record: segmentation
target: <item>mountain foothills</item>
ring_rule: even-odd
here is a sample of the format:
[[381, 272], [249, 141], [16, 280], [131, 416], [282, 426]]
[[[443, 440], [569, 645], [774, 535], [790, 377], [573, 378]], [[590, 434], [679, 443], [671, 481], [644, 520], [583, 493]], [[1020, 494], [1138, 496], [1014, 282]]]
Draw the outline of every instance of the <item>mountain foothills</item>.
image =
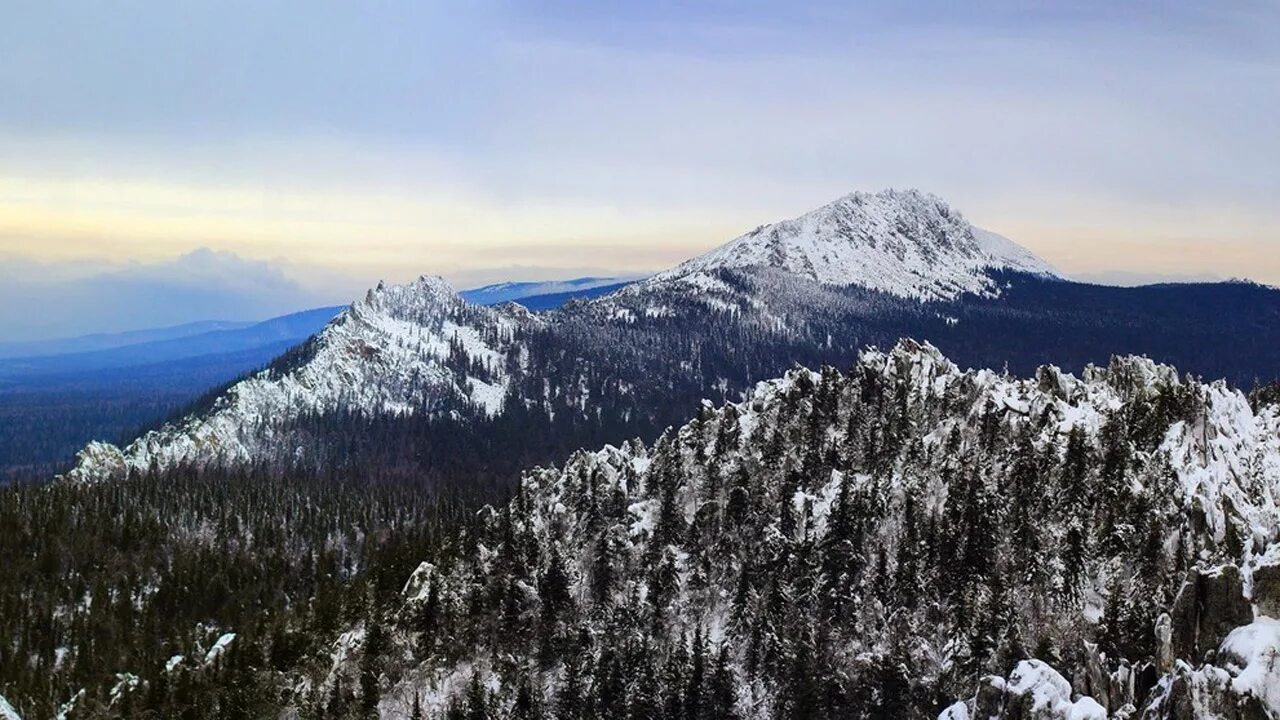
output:
[[569, 289], [584, 294], [546, 312], [523, 304], [475, 305], [434, 277], [372, 289], [308, 340], [122, 446], [92, 442], [60, 480], [0, 490], [0, 716], [83, 718], [828, 718], [1280, 718], [1280, 385], [1261, 385], [1280, 376], [1280, 290], [1245, 282], [1118, 289], [1070, 282], [1014, 243], [973, 226], [938, 198], [911, 190], [852, 194], [796, 219], [762, 227], [667, 272], [626, 284]]

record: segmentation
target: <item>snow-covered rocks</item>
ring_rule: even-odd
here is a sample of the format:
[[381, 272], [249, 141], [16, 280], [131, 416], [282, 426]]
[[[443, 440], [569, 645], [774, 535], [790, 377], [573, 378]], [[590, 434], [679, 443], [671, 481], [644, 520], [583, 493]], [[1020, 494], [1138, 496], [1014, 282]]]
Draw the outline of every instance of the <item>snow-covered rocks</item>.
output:
[[985, 677], [973, 699], [954, 703], [939, 714], [939, 720], [1108, 720], [1107, 709], [1091, 697], [1073, 693], [1071, 684], [1056, 670], [1043, 661], [1031, 659], [1019, 662], [1007, 679], [993, 676]]
[[1252, 613], [1249, 601], [1243, 595], [1239, 570], [1233, 565], [1228, 564], [1209, 569], [1192, 568], [1177, 595], [1170, 613], [1172, 621], [1171, 647], [1173, 657], [1200, 658], [1206, 650], [1215, 650], [1232, 629], [1251, 620]]
[[1173, 671], [1161, 678], [1143, 715], [1147, 719], [1190, 720], [1204, 718], [1216, 718], [1222, 720], [1254, 720], [1280, 717], [1280, 620], [1266, 617], [1259, 617], [1252, 622], [1232, 630], [1219, 648], [1214, 662], [1196, 667], [1180, 661]]
[[1250, 580], [1250, 598], [1259, 614], [1273, 618], [1280, 618], [1280, 546], [1273, 546], [1269, 552], [1257, 557], [1249, 567], [1251, 571]]
[[[639, 655], [656, 655], [700, 635], [723, 650], [748, 718], [776, 717], [788, 701], [784, 686], [742, 680], [765, 622], [777, 648], [787, 647], [786, 622], [816, 611], [783, 591], [798, 587], [818, 604], [831, 596], [824, 582], [846, 575], [859, 598], [822, 621], [835, 638], [820, 670], [848, 680], [850, 688], [900, 688], [898, 667], [910, 686], [967, 699], [942, 711], [944, 720], [1087, 720], [1154, 718], [1206, 717], [1185, 707], [1243, 719], [1221, 708], [1262, 708], [1269, 698], [1272, 671], [1270, 621], [1254, 620], [1248, 587], [1277, 543], [1279, 426], [1273, 408], [1251, 409], [1235, 390], [1184, 379], [1174, 368], [1126, 356], [1077, 376], [1047, 366], [1027, 379], [987, 370], [962, 370], [931, 344], [904, 341], [887, 350], [865, 350], [848, 371], [795, 369], [780, 378], [756, 383], [736, 404], [702, 404], [694, 418], [647, 448], [639, 443], [574, 453], [562, 468], [529, 470], [511, 504], [481, 511], [463, 555], [424, 563], [404, 587], [404, 617], [453, 612], [451, 632], [465, 634], [506, 617], [514, 636], [536, 632], [527, 621], [558, 602], [574, 603], [574, 633], [613, 648], [613, 626], [600, 618], [651, 618], [618, 633], [655, 642]], [[912, 609], [932, 577], [918, 552], [933, 555], [943, 577], [955, 568], [945, 549], [1008, 533], [966, 580], [987, 603], [1000, 591], [1012, 599], [956, 619], [953, 589]], [[393, 694], [404, 698], [440, 677], [502, 677], [499, 703], [510, 703], [514, 677], [490, 661], [507, 633], [468, 644], [463, 652], [418, 662]], [[1065, 569], [1073, 518], [1094, 525], [1092, 550], [1082, 554], [1075, 587]], [[478, 621], [462, 614], [481, 581], [510, 607]], [[1085, 460], [1081, 480], [1072, 481], [1072, 443]], [[894, 427], [904, 428], [892, 454], [878, 456]], [[540, 679], [554, 696], [562, 670]], [[992, 572], [1002, 572], [1016, 587], [995, 588]], [[1175, 609], [1170, 605], [1189, 568], [1194, 568]], [[1001, 653], [971, 641], [1007, 643]], [[1070, 491], [1095, 500], [1071, 506]], [[987, 523], [986, 513], [999, 517], [1005, 529]], [[782, 654], [779, 668], [799, 657]], [[1034, 573], [1049, 576], [1039, 590]]]
[[1266, 617], [1259, 617], [1251, 623], [1233, 630], [1222, 643], [1217, 662], [1232, 675], [1231, 686], [1238, 693], [1256, 698], [1264, 704], [1274, 716], [1280, 716], [1280, 620]]
[[1083, 697], [1073, 700], [1070, 683], [1059, 673], [1047, 664], [1039, 660], [1027, 660], [1019, 663], [1008, 679], [1006, 708], [1001, 717], [1022, 718], [1029, 720], [1051, 719], [1074, 720], [1107, 720], [1107, 711], [1092, 697]]
[[209, 664], [217, 661], [227, 650], [238, 634], [231, 632], [221, 634], [205, 654], [204, 659], [204, 664]]

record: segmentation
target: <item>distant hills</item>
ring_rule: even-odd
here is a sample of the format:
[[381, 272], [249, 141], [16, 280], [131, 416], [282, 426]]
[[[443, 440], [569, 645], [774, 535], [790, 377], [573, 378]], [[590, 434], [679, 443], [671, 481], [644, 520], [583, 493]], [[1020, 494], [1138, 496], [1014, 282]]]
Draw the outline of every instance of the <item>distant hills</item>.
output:
[[460, 297], [471, 303], [481, 305], [495, 305], [503, 302], [514, 301], [532, 310], [551, 309], [574, 297], [595, 297], [632, 282], [637, 278], [609, 277], [582, 277], [562, 281], [507, 282], [493, 284], [459, 292]]
[[[249, 351], [258, 348], [297, 344], [319, 331], [346, 306], [331, 306], [305, 310], [257, 322], [208, 320], [167, 327], [116, 333], [98, 333], [75, 337], [50, 340], [0, 343], [0, 386], [58, 375], [159, 364], [206, 356], [254, 357]], [[478, 305], [492, 305], [514, 301], [534, 311], [553, 309], [572, 299], [597, 297], [625, 286], [632, 280], [612, 277], [584, 277], [562, 281], [514, 282], [498, 283], [460, 292], [461, 298]]]
[[[62, 351], [31, 357], [13, 357], [0, 360], [0, 383], [39, 379], [44, 377], [178, 361], [202, 356], [235, 354], [266, 346], [296, 344], [323, 328], [343, 307], [335, 306], [303, 311], [251, 324], [215, 322], [197, 323], [170, 328], [111, 335], [94, 335], [49, 343], [44, 346]], [[100, 349], [86, 349], [100, 344]]]
[[35, 341], [22, 341], [0, 342], [0, 359], [38, 357], [90, 352], [192, 336], [206, 333], [239, 329], [255, 325], [252, 321], [214, 321], [193, 322], [174, 326], [115, 333], [98, 333], [74, 337]]

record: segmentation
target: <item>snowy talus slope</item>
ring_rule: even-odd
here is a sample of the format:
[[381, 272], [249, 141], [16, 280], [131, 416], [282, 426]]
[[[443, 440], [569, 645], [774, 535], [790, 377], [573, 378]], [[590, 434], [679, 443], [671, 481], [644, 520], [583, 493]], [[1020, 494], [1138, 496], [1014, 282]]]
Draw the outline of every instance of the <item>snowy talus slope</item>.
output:
[[[1077, 377], [1046, 367], [1029, 379], [984, 370], [962, 371], [931, 346], [905, 341], [889, 352], [866, 351], [849, 374], [798, 370], [755, 387], [742, 402], [711, 409], [648, 448], [638, 443], [577, 454], [562, 468], [530, 471], [510, 506], [481, 512], [479, 529], [457, 558], [422, 565], [407, 584], [401, 618], [419, 618], [428, 606], [434, 622], [417, 642], [436, 643], [403, 669], [403, 679], [382, 696], [385, 718], [416, 694], [440, 711], [477, 675], [498, 704], [513, 702], [515, 679], [528, 671], [553, 704], [572, 673], [606, 666], [630, 644], [640, 656], [687, 664], [691, 637], [722, 651], [739, 717], [784, 717], [796, 701], [786, 683], [799, 659], [787, 655], [786, 623], [819, 621], [826, 639], [809, 669], [850, 684], [881, 683], [896, 665], [909, 669], [908, 683], [969, 698], [968, 674], [996, 668], [971, 655], [989, 633], [1013, 652], [1030, 653], [1046, 642], [1081, 666], [1054, 668], [1046, 658], [1001, 666], [976, 695], [947, 708], [943, 718], [1041, 718], [1174, 717], [1188, 703], [1225, 718], [1248, 703], [1280, 714], [1274, 688], [1280, 680], [1280, 645], [1257, 579], [1280, 555], [1280, 409], [1252, 409], [1242, 394], [1223, 385], [1184, 381], [1173, 368], [1130, 356]], [[1180, 622], [1164, 604], [1188, 572], [1222, 578], [1227, 565], [1254, 580], [1226, 588], [1259, 617], [1212, 641], [1207, 619], [1171, 631], [1221, 645], [1216, 665], [1206, 665], [1166, 635], [1155, 652], [1168, 661], [1098, 650], [1113, 631], [1147, 643], [1153, 626], [1144, 620], [1125, 630], [1129, 618], [1158, 617], [1157, 627]], [[529, 671], [520, 638], [547, 631], [548, 578], [564, 576], [573, 613], [563, 632], [581, 638], [569, 653]], [[1072, 436], [1087, 458], [1087, 499], [1069, 499]], [[993, 564], [967, 577], [949, 575], [970, 559], [946, 559], [961, 547]], [[1077, 577], [1062, 549], [1082, 526], [1087, 548]], [[1142, 677], [1163, 672], [1148, 704]], [[1020, 632], [1042, 637], [1018, 651]], [[340, 660], [316, 690], [344, 671]], [[770, 652], [782, 657], [775, 675], [768, 669]], [[1107, 440], [1122, 423], [1129, 440]], [[882, 702], [875, 689], [863, 702]]]
[[[265, 370], [232, 386], [204, 412], [146, 434], [122, 449], [96, 442], [82, 450], [68, 479], [99, 479], [133, 468], [144, 470], [154, 462], [163, 467], [186, 461], [234, 463], [266, 456], [261, 452], [276, 440], [272, 428], [306, 413], [357, 411], [369, 413], [411, 413], [431, 410], [456, 399], [482, 413], [499, 413], [506, 393], [508, 358], [518, 351], [511, 338], [516, 328], [536, 325], [542, 321], [516, 306], [489, 308], [466, 304], [441, 278], [425, 276], [407, 285], [380, 285], [340, 314], [304, 348], [301, 361], [277, 370]], [[470, 373], [472, 364], [484, 370], [482, 379]]]
[[763, 226], [641, 283], [658, 284], [689, 275], [725, 268], [775, 267], [830, 285], [858, 285], [900, 296], [925, 299], [949, 299], [964, 293], [992, 293], [998, 290], [984, 271], [1006, 269], [1058, 277], [1056, 270], [1020, 246], [994, 233], [976, 228], [938, 197], [913, 190], [888, 190], [873, 194], [857, 192], [794, 219]]

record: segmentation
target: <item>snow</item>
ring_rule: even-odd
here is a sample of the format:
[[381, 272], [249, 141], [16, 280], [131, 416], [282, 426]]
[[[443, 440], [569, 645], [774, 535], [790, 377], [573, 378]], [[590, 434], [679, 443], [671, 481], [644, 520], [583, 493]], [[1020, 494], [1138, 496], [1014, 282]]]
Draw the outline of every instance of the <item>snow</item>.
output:
[[1202, 509], [1215, 540], [1223, 540], [1229, 509], [1248, 524], [1243, 533], [1245, 537], [1275, 537], [1280, 530], [1280, 515], [1276, 508], [1276, 500], [1280, 495], [1280, 415], [1276, 406], [1267, 407], [1254, 414], [1244, 394], [1219, 382], [1204, 386], [1206, 395], [1202, 412], [1194, 424], [1178, 422], [1166, 434], [1162, 447], [1169, 455], [1184, 491], [1184, 505]]
[[543, 295], [557, 294], [598, 288], [632, 281], [637, 279], [633, 276], [621, 276], [617, 277], [587, 277], [565, 280], [514, 282], [502, 282], [462, 291], [460, 295], [470, 302], [481, 305], [491, 305]]
[[967, 705], [963, 702], [957, 702], [944, 709], [938, 717], [938, 720], [970, 720], [970, 714]]
[[657, 500], [647, 500], [631, 504], [628, 508], [628, 514], [634, 518], [629, 530], [629, 534], [632, 538], [641, 537], [647, 538], [651, 536], [656, 526], [660, 505]]
[[21, 718], [9, 702], [2, 696], [0, 696], [0, 720], [21, 720]]
[[720, 268], [775, 267], [831, 285], [858, 285], [904, 297], [927, 299], [950, 299], [964, 293], [999, 294], [985, 270], [1010, 269], [1048, 276], [1060, 276], [1051, 266], [1006, 238], [974, 227], [938, 198], [915, 190], [888, 190], [873, 194], [857, 192], [794, 219], [763, 226], [637, 285], [679, 281], [708, 289], [705, 273]]
[[208, 664], [214, 662], [224, 653], [226, 649], [235, 638], [237, 633], [225, 633], [219, 637], [211, 648], [206, 652], [203, 663]]
[[426, 561], [420, 563], [408, 580], [402, 590], [402, 594], [411, 599], [418, 599], [424, 597], [429, 586], [429, 582], [435, 570], [435, 566], [431, 563]]
[[165, 672], [171, 672], [180, 664], [185, 660], [185, 656], [181, 654], [175, 654], [168, 659], [165, 664]]
[[61, 704], [55, 716], [55, 720], [67, 720], [68, 716], [73, 712], [78, 704], [85, 696], [85, 691], [82, 687], [65, 703]]
[[1032, 701], [1032, 710], [1035, 716], [1058, 717], [1074, 720], [1106, 720], [1107, 714], [1104, 708], [1096, 701], [1088, 697], [1082, 697], [1076, 701], [1071, 700], [1072, 692], [1070, 684], [1063, 676], [1046, 663], [1035, 659], [1020, 661], [1009, 679], [1008, 692], [1013, 695], [1030, 697]]
[[1232, 687], [1236, 692], [1255, 696], [1268, 706], [1273, 714], [1280, 715], [1280, 620], [1259, 616], [1251, 624], [1233, 629], [1224, 640], [1219, 651], [1220, 661], [1233, 676]]

